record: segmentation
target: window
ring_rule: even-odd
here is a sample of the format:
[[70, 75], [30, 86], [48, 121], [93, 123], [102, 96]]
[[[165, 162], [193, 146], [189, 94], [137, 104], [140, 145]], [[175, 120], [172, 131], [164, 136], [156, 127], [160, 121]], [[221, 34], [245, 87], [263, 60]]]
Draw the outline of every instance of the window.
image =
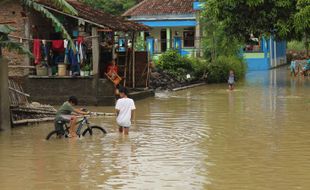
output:
[[184, 30], [183, 35], [184, 43], [184, 47], [194, 47], [195, 45], [195, 30], [193, 29], [187, 29], [189, 30]]

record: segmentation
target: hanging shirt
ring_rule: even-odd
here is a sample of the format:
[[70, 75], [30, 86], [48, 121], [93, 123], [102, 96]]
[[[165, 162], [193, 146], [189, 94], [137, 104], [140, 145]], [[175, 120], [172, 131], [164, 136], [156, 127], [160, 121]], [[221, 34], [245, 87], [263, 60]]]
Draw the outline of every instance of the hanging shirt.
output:
[[52, 47], [53, 51], [61, 53], [65, 52], [64, 51], [64, 41], [62, 40], [52, 40]]
[[33, 49], [33, 53], [35, 61], [34, 60], [35, 65], [36, 65], [40, 64], [41, 60], [41, 55], [40, 40], [38, 39], [34, 39]]

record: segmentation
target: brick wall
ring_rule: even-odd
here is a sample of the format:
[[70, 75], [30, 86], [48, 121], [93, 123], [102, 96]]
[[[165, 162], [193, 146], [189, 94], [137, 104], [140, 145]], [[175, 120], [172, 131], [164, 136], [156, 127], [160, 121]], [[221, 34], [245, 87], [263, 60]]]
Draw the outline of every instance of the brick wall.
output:
[[[10, 35], [25, 37], [25, 28], [26, 18], [22, 16], [23, 8], [19, 0], [12, 0], [5, 3], [6, 4], [0, 6], [0, 22], [7, 21], [12, 21], [16, 22], [13, 24], [9, 25], [13, 27], [17, 30]], [[24, 55], [17, 54], [16, 52], [8, 52], [8, 51], [4, 49], [3, 52], [4, 56], [9, 60], [9, 65], [23, 65], [27, 64], [27, 57]], [[9, 75], [12, 76], [21, 76], [25, 75], [25, 71], [22, 69], [10, 69], [9, 71]], [[11, 39], [19, 43], [20, 40], [13, 38]], [[24, 45], [28, 42], [23, 41]]]

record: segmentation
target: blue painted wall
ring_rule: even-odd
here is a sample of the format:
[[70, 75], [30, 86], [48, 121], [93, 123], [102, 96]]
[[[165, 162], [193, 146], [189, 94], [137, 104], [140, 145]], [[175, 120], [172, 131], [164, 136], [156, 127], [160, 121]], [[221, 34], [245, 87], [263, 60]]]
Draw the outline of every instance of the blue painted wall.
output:
[[[274, 65], [275, 57], [274, 45], [274, 41], [272, 41], [271, 46], [270, 48], [270, 39], [263, 39], [261, 43], [261, 51], [260, 55], [263, 51], [264, 56], [259, 56], [255, 57], [255, 55], [249, 56], [245, 59], [248, 67], [248, 71], [254, 71], [267, 70], [273, 67], [278, 66], [281, 64], [279, 59], [285, 60], [286, 58], [286, 41], [278, 41], [276, 46], [276, 53], [277, 65]], [[273, 65], [270, 63], [273, 62]], [[271, 47], [271, 51], [270, 53], [270, 49]], [[246, 54], [245, 52], [244, 57]], [[256, 54], [259, 55], [259, 53]], [[256, 53], [251, 53], [254, 54]]]
[[195, 27], [197, 23], [195, 20], [170, 20], [168, 21], [159, 20], [155, 21], [141, 21], [139, 22], [150, 27]]

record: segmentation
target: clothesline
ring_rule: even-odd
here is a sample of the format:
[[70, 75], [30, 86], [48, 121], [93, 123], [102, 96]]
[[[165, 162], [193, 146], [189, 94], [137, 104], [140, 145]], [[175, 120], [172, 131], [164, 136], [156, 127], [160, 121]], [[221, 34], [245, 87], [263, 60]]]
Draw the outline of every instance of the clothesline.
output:
[[[30, 38], [28, 38], [12, 35], [8, 35], [9, 37], [14, 38], [21, 40], [33, 41], [37, 39]], [[91, 36], [83, 37], [84, 40], [92, 38], [97, 38], [100, 36], [98, 35], [94, 36]], [[51, 42], [55, 40], [40, 39], [37, 40], [49, 42]], [[76, 41], [79, 39], [74, 39], [72, 40]]]

